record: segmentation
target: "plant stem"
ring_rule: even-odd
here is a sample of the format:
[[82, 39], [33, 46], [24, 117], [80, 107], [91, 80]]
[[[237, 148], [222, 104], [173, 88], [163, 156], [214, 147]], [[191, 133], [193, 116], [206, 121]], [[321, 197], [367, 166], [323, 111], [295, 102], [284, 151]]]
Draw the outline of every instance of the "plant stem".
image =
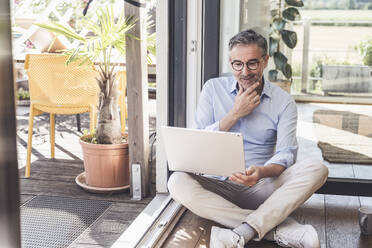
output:
[[[279, 0], [278, 12], [279, 18], [280, 20], [282, 17], [282, 12], [281, 14], [282, 4], [282, 0]], [[280, 52], [280, 38], [278, 41], [277, 52]], [[279, 35], [281, 35], [280, 33]]]
[[112, 48], [111, 44], [109, 47], [108, 54], [108, 63], [107, 61], [108, 67], [108, 75], [109, 73], [111, 74], [109, 78], [110, 78], [109, 83], [109, 96], [111, 96], [112, 87], [113, 81], [113, 79], [110, 68], [110, 61], [112, 49]]

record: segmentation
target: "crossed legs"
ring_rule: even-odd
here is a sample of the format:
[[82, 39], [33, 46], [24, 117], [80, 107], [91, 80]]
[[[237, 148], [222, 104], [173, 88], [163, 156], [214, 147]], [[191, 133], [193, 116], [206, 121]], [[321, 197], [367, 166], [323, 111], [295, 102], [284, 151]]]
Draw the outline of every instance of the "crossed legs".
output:
[[265, 178], [261, 180], [253, 187], [246, 187], [230, 181], [221, 181], [214, 179], [178, 172], [173, 173], [169, 179], [168, 184], [169, 191], [172, 197], [198, 216], [209, 219], [228, 227], [235, 228], [243, 222], [247, 223], [257, 231], [259, 240], [263, 238], [265, 234], [279, 224], [301, 205], [319, 188], [323, 185], [327, 178], [328, 174], [328, 169], [318, 161], [310, 160], [305, 160], [298, 162], [287, 169], [278, 178]]

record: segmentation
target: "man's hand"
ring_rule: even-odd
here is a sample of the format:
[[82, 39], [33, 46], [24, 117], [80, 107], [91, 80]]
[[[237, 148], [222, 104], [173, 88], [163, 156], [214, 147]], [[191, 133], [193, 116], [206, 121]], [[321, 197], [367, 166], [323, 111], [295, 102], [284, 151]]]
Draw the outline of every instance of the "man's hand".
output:
[[253, 109], [257, 107], [260, 103], [260, 97], [257, 93], [256, 89], [259, 85], [258, 81], [256, 83], [252, 85], [247, 89], [243, 92], [243, 87], [239, 86], [239, 91], [236, 97], [235, 98], [235, 102], [232, 111], [237, 118], [239, 119], [247, 115], [253, 111]]
[[240, 85], [238, 94], [235, 98], [235, 102], [233, 107], [224, 118], [221, 119], [219, 127], [219, 131], [229, 131], [236, 123], [239, 119], [247, 115], [253, 111], [253, 109], [257, 107], [260, 103], [260, 96], [257, 94], [256, 89], [260, 84], [257, 82], [244, 91]]
[[281, 165], [277, 164], [268, 164], [270, 165], [261, 166], [257, 166], [253, 165], [248, 168], [245, 173], [246, 174], [240, 173], [235, 173], [231, 176], [228, 178], [231, 180], [242, 184], [248, 186], [254, 186], [261, 179], [267, 177], [276, 177], [280, 176], [285, 169], [285, 167]]
[[251, 166], [246, 170], [245, 174], [241, 173], [235, 173], [231, 176], [228, 178], [231, 180], [242, 184], [248, 186], [254, 186], [262, 177], [263, 179], [262, 170], [263, 167], [259, 166], [253, 166], [255, 165]]

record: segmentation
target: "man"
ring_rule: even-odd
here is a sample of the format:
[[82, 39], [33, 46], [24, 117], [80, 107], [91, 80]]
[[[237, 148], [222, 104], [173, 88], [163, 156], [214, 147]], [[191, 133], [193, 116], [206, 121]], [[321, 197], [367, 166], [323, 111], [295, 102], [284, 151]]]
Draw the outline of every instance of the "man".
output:
[[284, 247], [296, 247], [313, 248], [320, 247], [317, 231], [310, 225], [302, 225], [287, 217], [302, 204], [319, 188], [324, 184], [328, 175], [328, 169], [318, 161], [308, 160], [296, 162], [296, 158], [298, 146], [296, 136], [297, 114], [296, 104], [290, 95], [264, 78], [262, 74], [268, 63], [267, 44], [266, 39], [252, 30], [246, 30], [232, 37], [229, 43], [230, 61], [234, 77], [222, 77], [209, 80], [204, 86], [199, 101], [196, 117], [197, 128], [242, 133], [243, 137], [246, 167], [246, 174], [234, 174], [227, 178], [212, 176], [201, 176], [180, 172], [173, 173], [169, 179], [168, 186], [171, 196], [197, 215], [214, 221], [232, 229], [212, 227], [210, 241], [210, 247], [242, 247], [250, 240], [254, 238], [259, 240], [263, 238], [274, 241]]

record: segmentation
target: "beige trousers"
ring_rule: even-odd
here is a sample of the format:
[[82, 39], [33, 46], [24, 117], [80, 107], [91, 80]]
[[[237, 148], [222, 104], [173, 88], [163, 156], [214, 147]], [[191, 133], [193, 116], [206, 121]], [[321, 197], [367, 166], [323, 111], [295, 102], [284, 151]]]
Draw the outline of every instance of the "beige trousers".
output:
[[230, 181], [220, 181], [218, 180], [181, 172], [174, 172], [170, 177], [168, 181], [168, 188], [172, 198], [183, 205], [198, 216], [214, 221], [230, 228], [234, 228], [245, 222], [254, 228], [258, 234], [258, 240], [262, 239], [266, 233], [282, 222], [286, 218], [296, 209], [304, 203], [311, 195], [325, 183], [328, 175], [328, 168], [318, 161], [314, 160], [303, 160], [296, 163], [284, 171], [279, 177], [261, 179], [255, 186], [251, 187], [244, 186]]

